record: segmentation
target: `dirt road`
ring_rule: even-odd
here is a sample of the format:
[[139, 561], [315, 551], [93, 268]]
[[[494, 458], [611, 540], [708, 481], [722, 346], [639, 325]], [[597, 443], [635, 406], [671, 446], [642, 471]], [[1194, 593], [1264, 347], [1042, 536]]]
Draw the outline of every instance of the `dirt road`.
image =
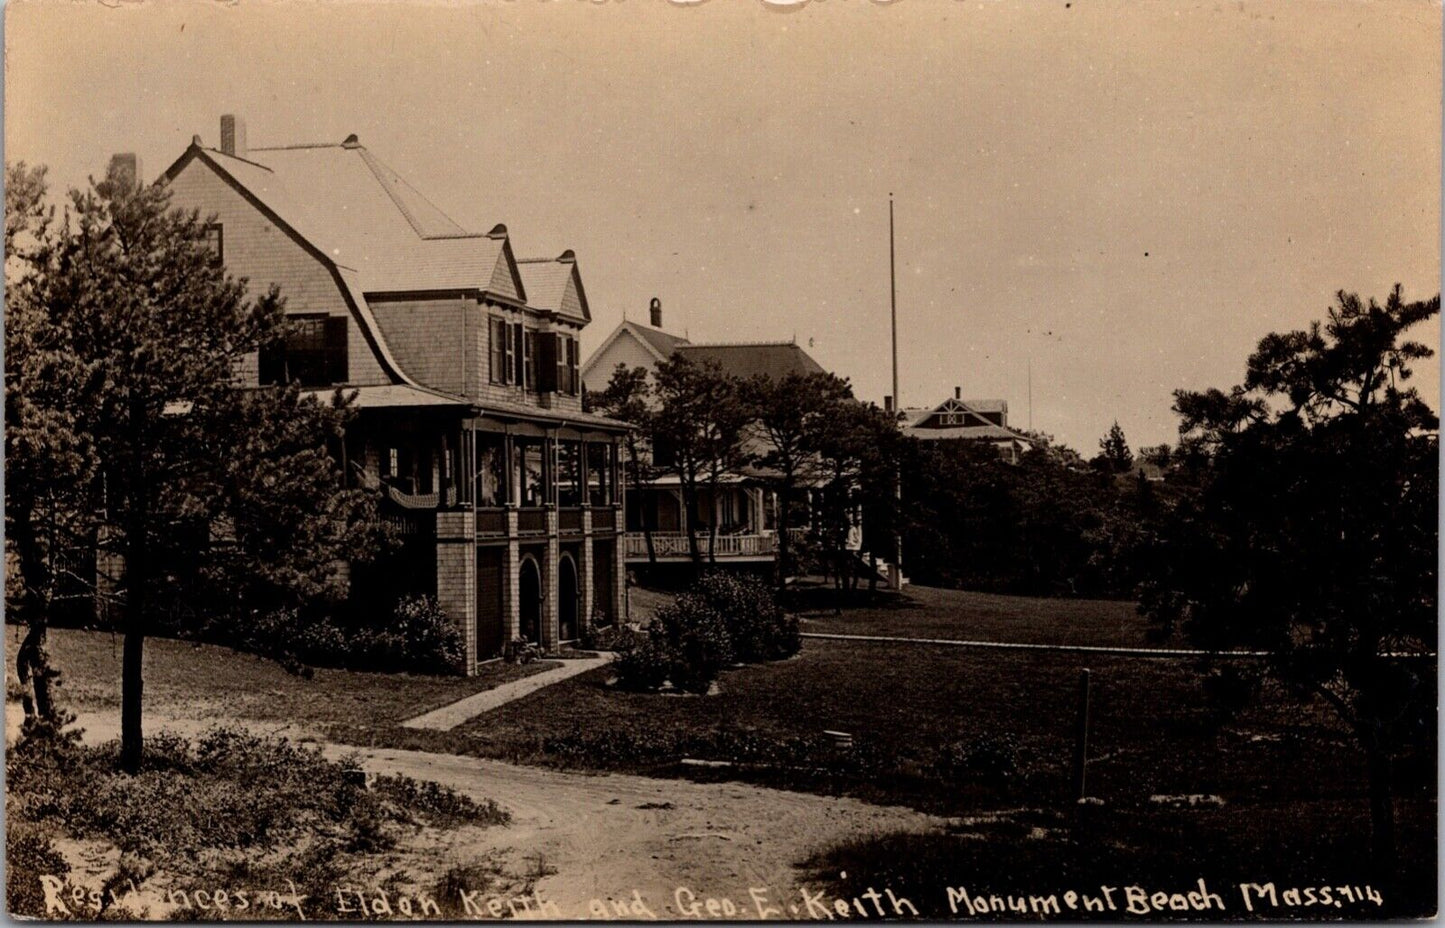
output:
[[[758, 888], [780, 917], [791, 917], [790, 904], [802, 908], [796, 864], [813, 852], [841, 839], [886, 830], [923, 830], [943, 824], [943, 820], [906, 809], [731, 783], [708, 784], [628, 775], [587, 775], [461, 756], [322, 744], [327, 756], [359, 755], [368, 771], [397, 773], [441, 783], [477, 798], [491, 798], [510, 811], [514, 819], [509, 827], [488, 829], [468, 853], [496, 850], [515, 863], [540, 858], [553, 873], [536, 884], [541, 899], [555, 901], [563, 916], [586, 918], [593, 903], [640, 899], [658, 919], [684, 916], [677, 903], [679, 887], [695, 892], [698, 902], [726, 897], [737, 909], [736, 918], [756, 918], [759, 911], [748, 890]], [[84, 714], [79, 719], [87, 741], [100, 742], [117, 736], [117, 713]], [[147, 718], [147, 733], [165, 730], [191, 735], [207, 728], [207, 721]], [[306, 732], [257, 725], [256, 730], [305, 738]], [[7, 706], [7, 730], [16, 723], [17, 707]], [[437, 860], [438, 873], [455, 861]]]

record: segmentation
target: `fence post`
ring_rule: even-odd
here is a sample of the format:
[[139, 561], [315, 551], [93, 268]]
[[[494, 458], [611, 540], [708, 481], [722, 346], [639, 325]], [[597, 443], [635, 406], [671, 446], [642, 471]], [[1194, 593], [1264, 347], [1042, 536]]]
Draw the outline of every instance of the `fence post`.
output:
[[1090, 670], [1085, 668], [1080, 671], [1074, 759], [1073, 766], [1073, 782], [1076, 801], [1086, 798], [1086, 771], [1090, 706]]

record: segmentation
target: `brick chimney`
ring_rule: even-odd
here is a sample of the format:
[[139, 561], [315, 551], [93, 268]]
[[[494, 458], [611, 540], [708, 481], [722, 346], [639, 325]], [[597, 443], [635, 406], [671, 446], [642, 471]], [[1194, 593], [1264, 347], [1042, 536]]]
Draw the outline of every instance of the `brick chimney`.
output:
[[894, 412], [894, 398], [890, 395], [884, 395], [884, 412], [891, 414]]
[[650, 303], [650, 323], [652, 327], [662, 329], [662, 312], [660, 299], [654, 296]]
[[954, 395], [955, 400], [961, 400], [961, 386], [955, 386]]
[[243, 119], [234, 115], [227, 114], [221, 116], [220, 125], [220, 150], [224, 153], [235, 157], [244, 158], [248, 157], [248, 150], [245, 124]]
[[141, 161], [136, 153], [118, 153], [112, 155], [107, 171], [107, 178], [121, 183], [126, 190], [131, 191], [138, 190], [143, 183], [141, 169]]

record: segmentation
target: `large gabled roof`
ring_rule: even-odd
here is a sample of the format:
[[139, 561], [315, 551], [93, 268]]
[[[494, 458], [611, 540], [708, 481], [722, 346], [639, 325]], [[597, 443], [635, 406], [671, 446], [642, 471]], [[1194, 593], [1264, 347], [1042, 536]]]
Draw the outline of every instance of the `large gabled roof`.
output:
[[780, 379], [790, 374], [802, 374], [825, 373], [824, 369], [795, 342], [775, 342], [769, 343], [708, 344], [681, 344], [676, 347], [676, 351], [696, 362], [714, 361], [727, 373], [740, 378], [763, 376]]
[[197, 156], [241, 186], [337, 266], [351, 271], [357, 286], [366, 293], [474, 290], [519, 303], [527, 298], [503, 226], [484, 234], [465, 230], [352, 138], [342, 143], [251, 149], [244, 158], [194, 144], [165, 174], [171, 178]]
[[623, 324], [637, 337], [664, 358], [668, 357], [677, 347], [691, 344], [686, 338], [673, 335], [662, 330], [627, 321]]
[[935, 414], [960, 413], [972, 413], [981, 420], [979, 424], [987, 420], [982, 420], [983, 414], [995, 413], [1007, 415], [1007, 401], [1000, 399], [962, 399], [951, 397], [933, 407], [905, 407], [902, 411], [904, 425], [910, 427], [919, 425]]

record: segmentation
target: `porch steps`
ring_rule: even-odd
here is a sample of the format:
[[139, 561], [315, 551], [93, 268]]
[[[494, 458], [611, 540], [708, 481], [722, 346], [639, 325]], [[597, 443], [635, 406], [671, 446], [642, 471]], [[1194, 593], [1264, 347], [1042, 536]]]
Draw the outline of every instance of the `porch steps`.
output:
[[[891, 580], [892, 563], [886, 559], [880, 558], [876, 561], [878, 576], [886, 582]], [[855, 553], [864, 566], [866, 570], [871, 569], [873, 563], [870, 559], [869, 552], [860, 550]], [[900, 571], [899, 580], [899, 588], [909, 585], [910, 581], [908, 577]]]

